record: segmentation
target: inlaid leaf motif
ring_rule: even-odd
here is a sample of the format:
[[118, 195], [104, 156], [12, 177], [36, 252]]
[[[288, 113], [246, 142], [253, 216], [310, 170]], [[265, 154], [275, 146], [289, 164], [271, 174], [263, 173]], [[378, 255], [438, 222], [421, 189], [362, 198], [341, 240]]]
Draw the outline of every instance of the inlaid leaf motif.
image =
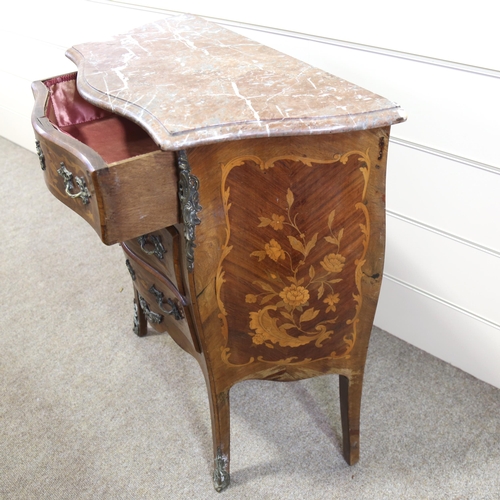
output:
[[280, 314], [284, 317], [292, 321], [294, 321], [294, 319], [292, 315], [286, 311], [282, 311], [284, 310], [280, 311]]
[[318, 235], [318, 233], [316, 233], [313, 237], [307, 244], [305, 248], [304, 256], [307, 257], [312, 249], [316, 246]]
[[337, 322], [337, 318], [336, 318], [329, 320], [325, 320], [324, 323], [327, 324], [333, 324]]
[[260, 304], [262, 305], [268, 302], [274, 298], [275, 298], [277, 294], [273, 293], [265, 296], [261, 299]]
[[264, 290], [275, 293], [275, 291], [272, 286], [265, 282], [259, 281], [255, 281], [255, 284], [257, 284]]
[[309, 269], [309, 276], [312, 280], [315, 276], [315, 271], [314, 266], [311, 265]]
[[310, 321], [316, 317], [317, 317], [320, 311], [313, 308], [309, 308], [301, 315], [299, 321], [300, 323]]
[[330, 235], [323, 238], [327, 241], [327, 242], [337, 246], [337, 253], [340, 249], [340, 243], [343, 236], [344, 231], [344, 227], [340, 229], [337, 234], [334, 234], [332, 228], [333, 221], [335, 217], [335, 210], [333, 210], [329, 215], [328, 222], [328, 226], [330, 231]]
[[259, 262], [265, 259], [266, 255], [267, 255], [266, 251], [262, 250], [264, 251], [255, 251], [250, 254], [251, 256], [255, 256], [258, 257], [259, 261]]
[[293, 249], [297, 250], [305, 256], [306, 255], [306, 251], [304, 246], [303, 243], [293, 236], [289, 235], [288, 238]]
[[333, 221], [335, 217], [335, 213], [336, 213], [335, 209], [331, 211], [328, 218], [328, 227], [331, 229]]

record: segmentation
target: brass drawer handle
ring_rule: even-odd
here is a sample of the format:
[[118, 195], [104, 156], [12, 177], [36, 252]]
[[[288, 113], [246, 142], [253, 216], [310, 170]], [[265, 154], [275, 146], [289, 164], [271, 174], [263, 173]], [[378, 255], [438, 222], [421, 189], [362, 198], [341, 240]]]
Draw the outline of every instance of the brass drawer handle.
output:
[[[166, 251], [161, 242], [161, 237], [154, 235], [143, 235], [138, 238], [139, 243], [142, 251], [149, 255], [155, 255], [158, 259], [162, 259]], [[149, 243], [149, 239], [151, 239], [151, 243], [155, 246], [153, 250], [148, 250], [144, 247]]]
[[[91, 195], [87, 188], [83, 177], [74, 177], [72, 173], [68, 170], [63, 162], [60, 163], [61, 167], [57, 171], [60, 176], [64, 179], [65, 186], [65, 190], [66, 194], [72, 198], [81, 198], [82, 202], [84, 205], [89, 203], [89, 199]], [[80, 191], [74, 194], [69, 191], [74, 189], [73, 178], [80, 189]]]
[[163, 316], [152, 311], [151, 311], [149, 306], [144, 298], [140, 295], [138, 295], [141, 308], [142, 309], [144, 314], [149, 322], [154, 324], [158, 324], [162, 322], [163, 318]]
[[36, 140], [35, 142], [36, 148], [37, 153], [39, 158], [41, 168], [44, 172], [46, 170], [45, 159], [43, 151], [41, 147], [40, 141]]
[[149, 292], [156, 296], [157, 303], [161, 311], [168, 315], [173, 315], [176, 320], [182, 320], [183, 318], [182, 312], [179, 308], [177, 304], [170, 298], [166, 299], [166, 303], [171, 309], [166, 309], [162, 306], [164, 306], [164, 297], [162, 292], [156, 289], [154, 285], [152, 285], [149, 290]]

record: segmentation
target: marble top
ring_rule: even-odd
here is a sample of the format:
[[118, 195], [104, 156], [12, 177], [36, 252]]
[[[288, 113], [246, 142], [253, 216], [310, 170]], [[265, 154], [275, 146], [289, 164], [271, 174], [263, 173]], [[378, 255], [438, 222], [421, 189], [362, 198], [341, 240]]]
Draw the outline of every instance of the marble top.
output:
[[93, 104], [129, 118], [143, 127], [163, 150], [177, 150], [210, 143], [244, 138], [345, 132], [386, 126], [406, 120], [405, 114], [397, 104], [346, 81], [198, 17], [190, 15], [179, 15], [145, 25], [105, 41], [76, 45], [67, 51], [67, 55], [78, 67], [77, 87], [82, 96]]

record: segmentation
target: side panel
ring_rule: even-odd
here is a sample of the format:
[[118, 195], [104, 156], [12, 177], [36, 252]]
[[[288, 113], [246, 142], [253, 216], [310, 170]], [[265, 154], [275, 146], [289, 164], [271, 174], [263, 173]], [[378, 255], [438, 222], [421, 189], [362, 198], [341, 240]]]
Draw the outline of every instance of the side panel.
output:
[[260, 378], [290, 380], [329, 372], [346, 373], [353, 369], [362, 371], [382, 275], [384, 244], [384, 179], [388, 130], [376, 130], [347, 134], [254, 140], [216, 145], [195, 150], [189, 154], [192, 172], [200, 181], [201, 224], [197, 226], [194, 271], [194, 285], [198, 303], [204, 347], [216, 378], [229, 385], [245, 378]]

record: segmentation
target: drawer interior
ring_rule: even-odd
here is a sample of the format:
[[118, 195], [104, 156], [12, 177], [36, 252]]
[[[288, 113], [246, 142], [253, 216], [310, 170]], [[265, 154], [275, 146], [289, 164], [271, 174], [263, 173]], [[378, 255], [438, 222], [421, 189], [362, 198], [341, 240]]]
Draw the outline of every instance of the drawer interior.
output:
[[85, 100], [78, 92], [76, 84], [77, 72], [56, 77], [43, 81], [49, 92], [49, 97], [46, 109], [46, 116], [58, 129], [90, 147], [100, 155], [106, 163], [112, 163], [158, 150], [158, 147], [146, 132], [138, 125], [127, 119], [97, 107]]

